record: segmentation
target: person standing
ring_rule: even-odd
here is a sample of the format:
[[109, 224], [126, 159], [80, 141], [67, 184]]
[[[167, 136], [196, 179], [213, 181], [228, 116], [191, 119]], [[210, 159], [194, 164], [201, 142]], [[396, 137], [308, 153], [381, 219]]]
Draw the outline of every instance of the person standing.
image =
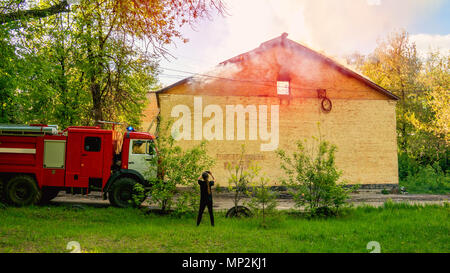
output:
[[[200, 195], [201, 193], [199, 212], [197, 219], [197, 227], [200, 223], [202, 218], [202, 215], [206, 206], [208, 207], [208, 211], [210, 216], [211, 226], [214, 226], [213, 206], [212, 197], [211, 187], [214, 185], [214, 181], [215, 179], [211, 172], [207, 171], [202, 173], [202, 174], [198, 179], [198, 183], [200, 186]], [[210, 181], [209, 178], [210, 174], [213, 180]]]

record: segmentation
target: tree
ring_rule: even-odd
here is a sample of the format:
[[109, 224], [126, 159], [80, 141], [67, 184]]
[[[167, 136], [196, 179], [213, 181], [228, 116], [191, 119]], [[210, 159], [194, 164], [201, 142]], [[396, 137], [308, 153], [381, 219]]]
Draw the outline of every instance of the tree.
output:
[[[132, 103], [134, 108], [142, 104], [143, 96], [137, 98], [120, 85], [120, 80], [126, 81], [125, 77], [126, 73], [121, 65], [128, 62], [127, 68], [136, 68], [143, 64], [147, 67], [151, 67], [151, 60], [167, 53], [164, 46], [171, 43], [174, 38], [182, 38], [181, 33], [176, 29], [187, 23], [195, 23], [198, 18], [208, 16], [210, 7], [216, 8], [220, 13], [223, 8], [222, 2], [214, 0], [178, 1], [108, 0], [98, 1], [82, 1], [74, 11], [79, 31], [77, 41], [85, 50], [83, 57], [83, 71], [87, 80], [92, 99], [92, 112], [93, 120], [103, 120], [106, 109], [114, 109], [119, 112], [128, 110]], [[156, 66], [145, 71], [140, 67], [138, 74], [143, 75], [149, 72], [155, 72]], [[110, 75], [112, 70], [115, 75]], [[112, 100], [112, 104], [107, 102]]]
[[361, 72], [376, 83], [400, 97], [396, 107], [396, 112], [399, 158], [399, 170], [400, 178], [404, 179], [409, 172], [416, 161], [419, 166], [433, 165], [437, 161], [445, 171], [448, 167], [448, 146], [445, 142], [449, 132], [445, 133], [447, 121], [448, 106], [448, 68], [445, 57], [441, 58], [432, 53], [426, 62], [419, 57], [414, 43], [409, 40], [409, 34], [405, 31], [391, 33], [385, 40], [379, 41], [378, 45], [372, 54], [362, 59], [355, 55], [350, 58]]
[[[194, 209], [198, 206], [199, 196], [199, 191], [197, 179], [200, 174], [214, 165], [214, 160], [207, 154], [205, 141], [191, 148], [183, 150], [181, 147], [175, 144], [175, 140], [170, 132], [171, 122], [165, 122], [160, 120], [157, 133], [158, 137], [155, 142], [156, 146], [157, 154], [149, 163], [149, 169], [148, 176], [152, 186], [150, 193], [151, 200], [159, 205], [162, 211], [171, 210], [174, 201], [178, 212], [183, 212]], [[154, 165], [158, 168], [156, 178], [154, 175]], [[181, 192], [177, 191], [179, 187], [185, 187]], [[174, 198], [177, 193], [181, 193], [176, 200]]]
[[[140, 113], [145, 105], [147, 92], [158, 87], [156, 77], [158, 73], [157, 64], [160, 58], [169, 54], [164, 47], [177, 39], [184, 39], [178, 29], [185, 24], [194, 24], [201, 18], [208, 17], [211, 11], [216, 10], [221, 13], [225, 8], [220, 0], [171, 1], [167, 0], [153, 1], [135, 0], [131, 1], [117, 0], [82, 0], [77, 4], [71, 6], [70, 12], [58, 13], [40, 18], [30, 17], [2, 24], [3, 28], [10, 28], [8, 40], [15, 49], [13, 53], [31, 65], [18, 73], [16, 82], [25, 84], [13, 88], [24, 100], [19, 100], [25, 112], [30, 114], [24, 120], [28, 121], [32, 120], [62, 124], [94, 124], [97, 120], [112, 119], [138, 125]], [[51, 0], [44, 0], [36, 4], [31, 1], [3, 1], [1, 9], [5, 15], [12, 6], [7, 3], [19, 4], [19, 9], [38, 10], [56, 4]]]
[[24, 6], [26, 6], [26, 1], [20, 0], [12, 0], [6, 1], [2, 1], [0, 16], [0, 24], [8, 23], [13, 21], [31, 19], [42, 18], [64, 12], [69, 12], [69, 4], [67, 0], [63, 0], [59, 2], [55, 3], [48, 7], [43, 8], [39, 8], [23, 9]]
[[228, 184], [228, 190], [235, 193], [233, 198], [234, 206], [228, 210], [226, 216], [230, 217], [251, 216], [251, 211], [246, 207], [240, 205], [241, 199], [247, 196], [250, 196], [251, 192], [249, 190], [254, 180], [258, 175], [260, 169], [257, 165], [250, 162], [246, 162], [245, 159], [246, 152], [245, 151], [245, 145], [241, 145], [241, 152], [237, 161], [232, 162], [228, 162], [226, 166], [229, 173]]
[[419, 79], [426, 94], [426, 103], [432, 113], [432, 118], [426, 121], [420, 120], [412, 112], [409, 120], [417, 129], [426, 131], [432, 133], [437, 137], [444, 140], [448, 145], [450, 138], [449, 129], [448, 127], [450, 123], [450, 71], [450, 55], [444, 56], [438, 52], [429, 52], [428, 56], [424, 64], [424, 70]]
[[0, 30], [0, 123], [6, 123], [15, 122], [19, 115], [18, 108], [17, 109], [18, 99], [15, 92], [17, 84], [17, 79], [18, 67], [20, 64], [14, 53], [14, 48], [5, 37], [6, 36], [5, 31]]
[[325, 216], [336, 215], [341, 207], [344, 205], [349, 193], [354, 190], [354, 187], [345, 188], [345, 182], [337, 183], [343, 173], [338, 170], [335, 164], [335, 158], [336, 146], [322, 140], [317, 140], [313, 138], [314, 144], [309, 154], [305, 148], [305, 142], [297, 141], [297, 149], [289, 156], [282, 148], [276, 151], [281, 160], [281, 169], [285, 171], [286, 177], [282, 178], [283, 184], [290, 187], [290, 193], [293, 197], [297, 207], [305, 207], [306, 212], [311, 216]]

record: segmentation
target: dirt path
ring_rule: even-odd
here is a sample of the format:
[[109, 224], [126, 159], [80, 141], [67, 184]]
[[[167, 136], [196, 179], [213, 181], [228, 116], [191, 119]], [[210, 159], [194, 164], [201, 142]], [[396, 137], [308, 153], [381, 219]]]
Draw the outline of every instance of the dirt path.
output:
[[[382, 205], [386, 200], [390, 199], [394, 202], [403, 202], [417, 204], [442, 204], [450, 201], [450, 194], [446, 195], [418, 194], [381, 194], [379, 190], [368, 190], [364, 191], [360, 191], [359, 193], [351, 195], [350, 202], [357, 206], [367, 204], [367, 205], [378, 206]], [[87, 196], [83, 195], [73, 195], [64, 193], [60, 193], [56, 198], [52, 200], [52, 203], [57, 204], [81, 204], [98, 207], [106, 207], [110, 205], [108, 200], [103, 200], [100, 193], [92, 193]], [[228, 193], [216, 193], [214, 196], [214, 207], [218, 209], [227, 209], [233, 206], [233, 201], [232, 194]], [[281, 194], [281, 198], [278, 199], [278, 209], [289, 209], [294, 207], [294, 201], [285, 194]]]

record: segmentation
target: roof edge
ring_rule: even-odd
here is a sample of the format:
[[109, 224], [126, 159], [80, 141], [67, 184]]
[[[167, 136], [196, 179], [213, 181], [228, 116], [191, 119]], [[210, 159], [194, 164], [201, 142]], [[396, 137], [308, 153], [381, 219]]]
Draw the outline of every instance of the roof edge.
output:
[[[341, 72], [362, 82], [368, 86], [392, 99], [396, 100], [400, 100], [400, 98], [391, 92], [385, 89], [372, 81], [349, 68], [348, 68], [336, 61], [327, 56], [308, 47], [292, 40], [286, 38], [288, 33], [284, 33], [280, 36], [262, 43], [256, 48], [247, 52], [240, 54], [224, 61], [217, 65], [222, 65], [228, 62], [233, 62], [239, 57], [249, 53], [254, 52], [258, 50], [262, 50], [262, 47], [269, 46], [276, 43], [277, 44], [279, 43], [284, 46], [284, 43], [287, 42], [291, 43], [295, 46], [309, 51], [316, 56], [322, 59], [330, 65], [334, 67]], [[175, 87], [185, 83], [193, 77], [191, 76], [174, 83], [168, 86], [158, 90], [153, 93], [162, 93]]]
[[166, 91], [177, 86], [185, 83], [190, 79], [193, 77], [191, 76], [192, 77], [188, 77], [184, 79], [178, 81], [170, 85], [155, 91], [149, 92], [150, 93], [161, 93]]

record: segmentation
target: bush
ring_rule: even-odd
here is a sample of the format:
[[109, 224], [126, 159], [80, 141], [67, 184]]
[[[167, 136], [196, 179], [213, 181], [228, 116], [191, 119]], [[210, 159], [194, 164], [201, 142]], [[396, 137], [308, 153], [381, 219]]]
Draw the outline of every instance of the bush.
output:
[[228, 189], [230, 192], [234, 192], [234, 196], [233, 200], [234, 206], [228, 211], [227, 216], [231, 217], [240, 216], [249, 216], [249, 209], [242, 206], [240, 206], [241, 199], [246, 196], [250, 196], [250, 191], [248, 190], [252, 184], [254, 179], [257, 177], [260, 169], [256, 164], [252, 164], [252, 162], [245, 162], [245, 145], [242, 145], [241, 150], [240, 156], [237, 162], [229, 163], [227, 165], [227, 169], [229, 173], [228, 184]]
[[[200, 196], [197, 180], [198, 176], [204, 171], [209, 169], [214, 163], [213, 159], [207, 155], [206, 146], [206, 141], [189, 149], [184, 150], [179, 146], [175, 144], [175, 140], [170, 132], [171, 122], [163, 123], [161, 120], [158, 127], [158, 137], [155, 142], [158, 153], [149, 163], [148, 179], [152, 185], [149, 195], [152, 202], [158, 204], [162, 211], [170, 210], [175, 203], [175, 208], [177, 212], [181, 213], [189, 211], [194, 211], [198, 205]], [[177, 186], [185, 187], [176, 200], [174, 198], [177, 193]], [[154, 166], [157, 166], [157, 177], [154, 176]]]
[[292, 195], [297, 207], [305, 207], [306, 212], [311, 216], [328, 216], [337, 215], [340, 207], [344, 206], [349, 193], [356, 189], [353, 187], [345, 187], [345, 182], [338, 184], [337, 182], [343, 173], [338, 170], [335, 164], [335, 158], [336, 146], [330, 144], [326, 141], [318, 141], [313, 137], [314, 146], [309, 149], [310, 153], [306, 151], [304, 144], [300, 141], [297, 142], [297, 150], [293, 152], [292, 156], [287, 155], [285, 151], [281, 150], [277, 150], [277, 154], [281, 159], [281, 168], [286, 172], [287, 177], [282, 179], [283, 184], [291, 188], [290, 193]]
[[409, 176], [417, 174], [420, 171], [421, 167], [419, 163], [417, 161], [410, 157], [405, 153], [399, 153], [398, 155], [398, 159], [399, 177], [400, 181], [405, 179]]
[[417, 173], [408, 175], [408, 176], [400, 181], [400, 185], [406, 188], [409, 193], [425, 193], [446, 194], [450, 194], [450, 174], [446, 173], [440, 169], [439, 164], [434, 167], [430, 166], [423, 167], [418, 170]]

